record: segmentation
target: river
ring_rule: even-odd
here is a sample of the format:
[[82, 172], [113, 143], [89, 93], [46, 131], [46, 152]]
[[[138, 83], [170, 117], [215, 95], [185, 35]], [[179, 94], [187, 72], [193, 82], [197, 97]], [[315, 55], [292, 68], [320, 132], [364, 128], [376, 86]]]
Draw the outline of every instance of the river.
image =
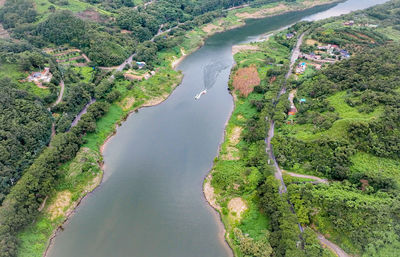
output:
[[[310, 20], [325, 18], [387, 1], [385, 0], [350, 0], [338, 5], [321, 7], [258, 20], [249, 20], [245, 26], [210, 37], [202, 48], [187, 57], [178, 67], [185, 74], [182, 83], [165, 102], [157, 106], [142, 109], [128, 118], [109, 142], [104, 152], [105, 168], [105, 175], [103, 183], [85, 199], [64, 227], [64, 231], [59, 232], [47, 256], [54, 257], [222, 257], [233, 255], [223, 239], [222, 226], [215, 212], [205, 201], [202, 191], [203, 180], [212, 166], [213, 160], [218, 153], [218, 147], [223, 138], [223, 131], [233, 107], [232, 97], [227, 90], [230, 69], [233, 64], [231, 49], [233, 45], [255, 40], [261, 35], [281, 28], [303, 19]], [[198, 100], [193, 97], [206, 87], [209, 91]]]

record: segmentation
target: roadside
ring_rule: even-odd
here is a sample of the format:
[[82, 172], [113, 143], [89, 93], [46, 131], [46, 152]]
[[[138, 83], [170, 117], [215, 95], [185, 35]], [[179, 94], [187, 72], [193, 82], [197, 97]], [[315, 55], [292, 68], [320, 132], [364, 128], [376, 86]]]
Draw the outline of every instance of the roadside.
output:
[[[287, 188], [282, 175], [282, 170], [276, 160], [271, 143], [272, 138], [274, 137], [275, 123], [272, 119], [270, 122], [270, 126], [266, 140], [267, 146], [266, 150], [269, 155], [270, 159], [273, 161], [273, 165], [275, 169], [275, 178], [280, 182], [279, 193], [282, 194], [287, 193]], [[277, 103], [282, 95], [286, 93], [286, 85], [287, 81], [292, 74], [293, 68], [295, 63], [300, 55], [300, 48], [302, 44], [306, 31], [298, 37], [296, 45], [292, 52], [290, 59], [289, 71], [287, 73], [282, 88], [275, 101]], [[320, 243], [329, 247], [337, 256], [342, 257], [349, 257], [341, 248], [328, 240], [321, 234], [317, 233]], [[318, 177], [299, 174], [293, 173], [288, 172], [289, 175], [295, 177], [312, 179], [317, 181], [320, 183], [327, 183], [327, 181]], [[302, 224], [298, 223], [299, 228], [301, 233], [303, 233], [303, 229]], [[294, 207], [290, 210], [295, 214]], [[294, 98], [293, 92], [290, 98]], [[292, 100], [291, 104], [294, 105]], [[289, 202], [292, 206], [294, 205]]]

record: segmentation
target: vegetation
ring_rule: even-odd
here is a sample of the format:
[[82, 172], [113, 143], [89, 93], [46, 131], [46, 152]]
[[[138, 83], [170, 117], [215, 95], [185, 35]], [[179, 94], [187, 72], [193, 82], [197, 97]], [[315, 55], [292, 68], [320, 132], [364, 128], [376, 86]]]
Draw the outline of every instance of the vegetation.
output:
[[[343, 29], [335, 19], [317, 24], [302, 23], [291, 27], [290, 31], [316, 30], [310, 37], [325, 43], [333, 40], [356, 53], [384, 45], [356, 56], [291, 84], [298, 89], [298, 95], [312, 99], [303, 105], [293, 128], [309, 138], [289, 135], [290, 127], [285, 125], [289, 104], [287, 100], [274, 101], [280, 89], [287, 66], [287, 55], [296, 40], [285, 40], [285, 31], [259, 45], [262, 51], [235, 55], [239, 68], [256, 67], [261, 81], [247, 97], [239, 97], [236, 108], [227, 129], [227, 138], [222, 148], [222, 156], [216, 160], [212, 181], [224, 221], [228, 226], [230, 241], [237, 256], [330, 256], [318, 242], [312, 230], [307, 228], [300, 239], [297, 222], [310, 225], [323, 232], [332, 234], [334, 240], [351, 252], [385, 256], [391, 247], [398, 247], [397, 180], [391, 180], [398, 164], [398, 88], [396, 83], [398, 59], [398, 46], [387, 42], [397, 38], [397, 3], [393, 1], [384, 7], [368, 10], [364, 16], [359, 12], [347, 18], [358, 17], [380, 25], [376, 28], [360, 29]], [[115, 128], [115, 124], [123, 120], [129, 112], [154, 99], [161, 102], [181, 80], [181, 75], [170, 67], [170, 61], [199, 46], [207, 33], [199, 27], [220, 18], [223, 29], [238, 24], [238, 18], [222, 10], [245, 3], [256, 7], [264, 4], [275, 5], [280, 1], [265, 0], [243, 1], [232, 0], [216, 1], [163, 0], [133, 9], [140, 2], [116, 1], [9, 0], [0, 11], [0, 18], [15, 40], [0, 40], [0, 75], [9, 79], [0, 79], [0, 95], [5, 107], [0, 114], [1, 120], [12, 119], [12, 123], [3, 122], [0, 167], [2, 171], [0, 190], [0, 256], [40, 256], [51, 232], [65, 220], [65, 212], [86, 194], [88, 184], [95, 187], [101, 177], [99, 147]], [[274, 142], [280, 164], [291, 169], [320, 174], [339, 181], [331, 184], [314, 186], [291, 180], [288, 195], [279, 196], [265, 152], [264, 140], [267, 129], [265, 117], [276, 120], [279, 132]], [[148, 71], [155, 70], [156, 74], [148, 80], [134, 82], [125, 80], [122, 73], [109, 74], [98, 67], [121, 64], [133, 52], [137, 61], [145, 61]], [[73, 47], [90, 57], [93, 68], [57, 64], [55, 55], [42, 53], [39, 49]], [[54, 78], [42, 88], [23, 80], [29, 73], [40, 71], [48, 66]], [[75, 127], [71, 128], [71, 122], [91, 99], [96, 99]], [[57, 87], [62, 79], [65, 83], [65, 94], [60, 104], [52, 106], [59, 93]], [[382, 168], [383, 176], [378, 176], [371, 167], [365, 168], [367, 157]], [[66, 197], [70, 200], [59, 213], [52, 206], [60, 197]], [[243, 204], [248, 209], [240, 213], [229, 204], [233, 200]], [[50, 141], [51, 126], [54, 119], [57, 135]], [[326, 136], [316, 139], [309, 135], [315, 132]], [[304, 154], [294, 153], [288, 147], [304, 150]], [[297, 215], [290, 211], [289, 199], [293, 203]], [[344, 212], [330, 211], [331, 205]], [[315, 130], [311, 133], [303, 131], [311, 127]], [[358, 216], [366, 222], [357, 223]], [[359, 236], [356, 230], [366, 232]], [[336, 137], [339, 130], [344, 136]], [[391, 36], [383, 36], [383, 30]], [[345, 234], [342, 241], [337, 237]], [[311, 212], [317, 207], [318, 213]]]
[[[292, 122], [279, 122], [273, 144], [278, 163], [284, 168], [293, 172], [306, 173], [329, 178], [331, 183], [314, 185], [307, 183], [287, 180], [289, 196], [300, 222], [327, 234], [347, 252], [365, 256], [395, 256], [388, 249], [393, 253], [398, 251], [399, 243], [397, 204], [399, 192], [398, 175], [399, 155], [399, 87], [396, 81], [399, 74], [395, 67], [398, 61], [398, 38], [390, 42], [382, 32], [392, 29], [397, 19], [396, 11], [400, 6], [396, 0], [384, 5], [345, 16], [316, 23], [308, 37], [318, 43], [305, 47], [302, 51], [315, 50], [317, 44], [337, 44], [342, 48], [350, 49], [353, 57], [328, 66], [321, 70], [292, 83], [291, 87], [298, 90], [294, 101], [298, 110]], [[354, 20], [354, 25], [343, 25], [348, 20]], [[307, 99], [301, 104], [299, 99]]]
[[[211, 184], [214, 188], [222, 217], [229, 234], [229, 242], [238, 256], [333, 256], [330, 252], [322, 248], [315, 235], [314, 229], [324, 234], [349, 253], [365, 256], [396, 256], [400, 245], [398, 228], [399, 162], [399, 87], [396, 81], [399, 75], [397, 70], [399, 46], [395, 26], [397, 19], [398, 1], [392, 1], [384, 5], [344, 16], [313, 23], [300, 23], [270, 38], [268, 43], [257, 43], [259, 50], [244, 51], [235, 55], [237, 65], [232, 74], [242, 67], [258, 66], [261, 82], [247, 98], [239, 97], [226, 131], [226, 138], [213, 168]], [[321, 71], [314, 71], [295, 80], [289, 80], [289, 90], [296, 89], [294, 101], [298, 111], [293, 117], [289, 117], [290, 106], [287, 93], [281, 96], [279, 103], [273, 102], [280, 88], [285, 68], [277, 66], [280, 60], [287, 60], [288, 50], [295, 45], [295, 40], [286, 38], [286, 32], [296, 32], [298, 36], [303, 31], [308, 31], [301, 50], [306, 53], [319, 50], [317, 46], [335, 44], [351, 53], [352, 57], [323, 67]], [[279, 165], [292, 172], [304, 173], [329, 178], [329, 183], [312, 183], [313, 179], [284, 176], [288, 194], [279, 194], [279, 185], [266, 161], [264, 139], [266, 135], [265, 116], [275, 121], [276, 133], [272, 143]], [[229, 203], [239, 197], [246, 203], [247, 210], [239, 216], [229, 207]], [[241, 141], [232, 145], [232, 138], [238, 126], [242, 128]], [[256, 245], [260, 239], [267, 252], [259, 253]], [[266, 53], [269, 49], [275, 49], [274, 53], [283, 53], [282, 57]], [[305, 228], [303, 234], [298, 230], [299, 223]], [[349, 20], [355, 21], [353, 25], [344, 25]], [[258, 222], [259, 217], [264, 217], [265, 223]], [[247, 250], [251, 243], [253, 251]]]

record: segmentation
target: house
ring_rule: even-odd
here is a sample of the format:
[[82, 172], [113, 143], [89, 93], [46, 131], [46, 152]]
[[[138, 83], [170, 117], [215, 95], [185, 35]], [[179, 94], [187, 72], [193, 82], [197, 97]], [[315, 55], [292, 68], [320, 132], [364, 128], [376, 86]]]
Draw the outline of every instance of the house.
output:
[[51, 81], [52, 75], [50, 72], [50, 68], [46, 67], [42, 72], [34, 72], [30, 74], [27, 78], [27, 81], [32, 82], [33, 82], [36, 84], [41, 85], [42, 81], [43, 82], [49, 83]]
[[350, 53], [346, 50], [342, 49], [339, 51], [341, 56], [344, 58], [350, 58]]
[[354, 21], [352, 20], [348, 21], [347, 21], [342, 24], [345, 26], [353, 26], [354, 25]]
[[146, 66], [146, 63], [144, 62], [136, 62], [137, 65], [139, 69], [141, 69]]
[[296, 69], [296, 74], [298, 75], [304, 73], [306, 69], [307, 65], [305, 62], [303, 62], [299, 64]]
[[287, 33], [286, 36], [287, 39], [292, 39], [294, 37], [294, 33]]

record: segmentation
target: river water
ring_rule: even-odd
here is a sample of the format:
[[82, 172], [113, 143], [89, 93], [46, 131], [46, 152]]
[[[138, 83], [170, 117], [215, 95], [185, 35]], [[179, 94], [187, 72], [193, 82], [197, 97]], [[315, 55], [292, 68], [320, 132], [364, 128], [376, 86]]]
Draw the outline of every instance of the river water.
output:
[[[217, 216], [205, 200], [202, 191], [203, 180], [212, 166], [213, 160], [218, 153], [218, 147], [223, 138], [224, 127], [233, 108], [232, 98], [227, 89], [230, 70], [233, 64], [231, 49], [232, 45], [256, 40], [260, 35], [289, 25], [302, 19], [311, 20], [326, 18], [387, 1], [385, 0], [350, 0], [341, 4], [315, 8], [264, 19], [248, 21], [246, 26], [212, 36], [203, 47], [186, 58], [178, 67], [185, 74], [182, 83], [164, 103], [154, 107], [140, 109], [140, 112], [131, 115], [108, 144], [104, 152], [105, 167], [105, 178], [100, 187], [86, 197], [65, 226], [65, 230], [57, 235], [48, 255], [52, 257], [216, 257], [232, 256], [231, 251], [223, 240], [222, 228]], [[194, 96], [205, 88], [209, 91], [198, 100], [194, 100]]]

